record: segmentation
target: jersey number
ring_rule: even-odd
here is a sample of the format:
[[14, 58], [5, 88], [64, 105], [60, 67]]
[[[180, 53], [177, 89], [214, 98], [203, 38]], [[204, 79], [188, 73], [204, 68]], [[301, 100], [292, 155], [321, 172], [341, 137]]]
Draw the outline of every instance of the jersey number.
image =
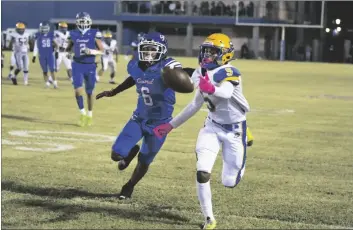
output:
[[85, 55], [85, 52], [84, 52], [86, 48], [86, 44], [85, 43], [81, 43], [80, 45], [79, 43], [80, 51], [80, 55]]
[[151, 106], [153, 105], [153, 101], [151, 95], [150, 97], [150, 93], [149, 88], [145, 87], [141, 87], [141, 92], [145, 105]]
[[215, 110], [215, 106], [212, 102], [208, 97], [205, 97], [204, 100], [207, 105], [207, 109], [208, 108], [210, 112], [214, 112]]
[[18, 38], [19, 45], [22, 46], [26, 44], [27, 44], [27, 38]]
[[228, 77], [233, 76], [233, 72], [232, 68], [228, 67], [226, 69], [225, 67], [226, 74]]
[[43, 40], [42, 41], [42, 47], [45, 48], [51, 47], [51, 44], [50, 39], [45, 39]]

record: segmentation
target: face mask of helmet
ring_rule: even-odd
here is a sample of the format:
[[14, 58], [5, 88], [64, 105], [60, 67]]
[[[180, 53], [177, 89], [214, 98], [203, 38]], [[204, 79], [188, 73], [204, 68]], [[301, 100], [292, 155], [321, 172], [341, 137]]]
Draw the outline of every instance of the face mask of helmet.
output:
[[83, 33], [84, 33], [91, 28], [91, 26], [92, 22], [90, 18], [84, 17], [85, 18], [80, 18], [76, 20], [76, 24], [78, 29]]
[[221, 50], [217, 48], [213, 47], [208, 47], [206, 46], [201, 48], [201, 62], [205, 64], [214, 63], [216, 63], [219, 56], [220, 56], [221, 52]]
[[150, 42], [155, 44], [146, 44], [144, 43], [149, 43], [148, 41], [144, 42], [144, 41], [140, 43], [138, 47], [139, 59], [141, 61], [153, 62], [158, 61], [160, 60], [163, 52], [162, 53], [163, 48], [161, 44], [154, 42]]
[[41, 27], [39, 29], [41, 33], [45, 34], [49, 32], [50, 31], [50, 27], [47, 25], [43, 26], [39, 26]]

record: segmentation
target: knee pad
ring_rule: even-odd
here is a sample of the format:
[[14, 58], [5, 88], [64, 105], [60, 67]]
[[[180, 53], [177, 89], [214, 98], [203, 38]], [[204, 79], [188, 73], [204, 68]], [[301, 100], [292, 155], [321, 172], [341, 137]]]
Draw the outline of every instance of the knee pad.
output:
[[111, 155], [111, 159], [114, 161], [119, 161], [123, 159], [123, 157], [116, 153], [112, 150]]
[[16, 69], [14, 72], [15, 76], [16, 75], [22, 70], [20, 69]]
[[210, 179], [211, 174], [207, 172], [201, 171], [197, 171], [197, 181], [200, 183], [207, 183]]

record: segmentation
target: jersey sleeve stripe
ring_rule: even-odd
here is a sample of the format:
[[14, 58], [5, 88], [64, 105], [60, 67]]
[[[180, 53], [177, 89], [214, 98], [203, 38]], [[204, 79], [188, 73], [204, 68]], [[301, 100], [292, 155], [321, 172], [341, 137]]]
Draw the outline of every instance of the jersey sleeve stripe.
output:
[[239, 81], [239, 77], [237, 76], [233, 76], [229, 77], [227, 77], [222, 81]]

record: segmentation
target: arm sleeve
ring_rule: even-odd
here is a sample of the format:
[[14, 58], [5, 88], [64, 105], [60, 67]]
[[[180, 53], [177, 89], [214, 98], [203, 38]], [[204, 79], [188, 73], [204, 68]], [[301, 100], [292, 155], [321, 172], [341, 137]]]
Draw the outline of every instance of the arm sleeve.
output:
[[197, 90], [194, 97], [193, 101], [192, 101], [175, 117], [170, 121], [170, 124], [175, 128], [179, 127], [181, 125], [189, 119], [197, 112], [199, 111], [202, 106], [204, 102], [203, 96], [201, 94], [199, 90]]
[[115, 88], [113, 89], [112, 90], [113, 94], [115, 95], [126, 90], [126, 89], [130, 88], [136, 84], [135, 80], [130, 76], [126, 78], [124, 82], [123, 82]]
[[33, 56], [36, 57], [38, 53], [37, 40], [34, 40]]
[[234, 86], [231, 82], [227, 81], [225, 81], [221, 83], [220, 86], [215, 86], [215, 91], [213, 95], [217, 97], [218, 97], [222, 98], [227, 99], [231, 98], [232, 95], [234, 90]]

